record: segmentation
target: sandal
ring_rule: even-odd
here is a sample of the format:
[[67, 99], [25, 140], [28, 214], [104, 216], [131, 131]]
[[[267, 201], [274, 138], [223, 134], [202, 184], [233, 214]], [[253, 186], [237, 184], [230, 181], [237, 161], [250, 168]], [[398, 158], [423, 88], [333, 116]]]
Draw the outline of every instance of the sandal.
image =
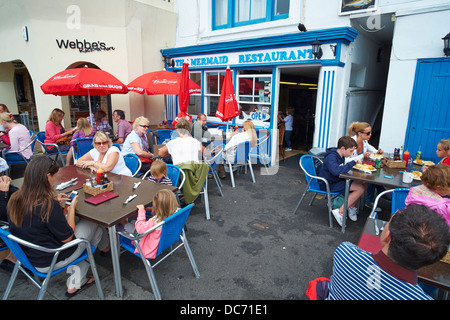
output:
[[87, 288], [95, 282], [95, 281], [94, 277], [89, 277], [84, 284], [82, 284], [80, 288], [71, 293], [70, 293], [66, 291], [65, 296], [69, 298], [71, 298], [73, 297], [81, 291]]

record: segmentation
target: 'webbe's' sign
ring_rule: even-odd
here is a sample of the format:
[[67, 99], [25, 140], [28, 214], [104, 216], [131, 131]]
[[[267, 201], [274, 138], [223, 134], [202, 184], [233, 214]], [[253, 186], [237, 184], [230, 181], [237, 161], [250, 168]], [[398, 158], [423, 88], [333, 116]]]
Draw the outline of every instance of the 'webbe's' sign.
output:
[[103, 42], [99, 41], [93, 42], [85, 41], [87, 40], [80, 41], [76, 38], [75, 41], [71, 40], [65, 40], [61, 39], [61, 40], [56, 39], [57, 44], [60, 49], [77, 49], [82, 53], [92, 52], [97, 51], [106, 51], [115, 50], [115, 48], [111, 46], [111, 47], [105, 46], [107, 45]]

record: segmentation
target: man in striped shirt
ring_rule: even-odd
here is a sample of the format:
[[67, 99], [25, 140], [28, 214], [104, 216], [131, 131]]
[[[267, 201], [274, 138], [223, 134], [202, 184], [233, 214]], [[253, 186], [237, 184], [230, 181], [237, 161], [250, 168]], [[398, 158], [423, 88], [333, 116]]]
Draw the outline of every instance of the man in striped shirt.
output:
[[337, 247], [334, 257], [333, 274], [330, 279], [328, 300], [428, 300], [433, 299], [426, 294], [418, 284], [416, 271], [422, 267], [435, 263], [444, 257], [450, 243], [450, 229], [444, 219], [437, 213], [422, 205], [411, 205], [393, 215], [383, 231], [380, 238], [382, 249], [376, 254], [371, 254], [346, 241]]

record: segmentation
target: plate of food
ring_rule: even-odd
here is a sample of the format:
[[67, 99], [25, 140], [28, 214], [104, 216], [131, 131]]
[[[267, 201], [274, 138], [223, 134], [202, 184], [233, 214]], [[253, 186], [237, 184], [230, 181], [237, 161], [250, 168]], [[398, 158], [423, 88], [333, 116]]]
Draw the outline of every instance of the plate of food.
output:
[[374, 172], [376, 171], [376, 168], [371, 165], [367, 164], [357, 164], [352, 168], [357, 170], [367, 172], [365, 171]]
[[421, 180], [421, 175], [423, 174], [419, 171], [413, 171], [411, 172], [413, 175], [413, 180]]
[[370, 154], [369, 159], [374, 160], [374, 161], [379, 158], [382, 159], [386, 158], [385, 157], [385, 155], [381, 154], [371, 153], [371, 156]]
[[422, 166], [421, 165], [429, 166], [434, 165], [435, 165], [435, 163], [431, 161], [422, 160], [420, 159], [415, 159], [413, 162], [414, 164]]

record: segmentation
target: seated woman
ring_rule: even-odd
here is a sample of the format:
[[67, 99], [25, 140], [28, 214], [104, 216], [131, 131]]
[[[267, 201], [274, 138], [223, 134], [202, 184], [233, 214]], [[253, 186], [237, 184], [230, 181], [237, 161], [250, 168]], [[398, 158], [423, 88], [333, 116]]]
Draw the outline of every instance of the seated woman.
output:
[[122, 150], [122, 156], [130, 153], [135, 154], [140, 158], [142, 164], [140, 172], [147, 172], [150, 168], [151, 163], [154, 156], [149, 150], [149, 144], [147, 138], [147, 131], [149, 127], [150, 123], [148, 119], [142, 116], [135, 119], [133, 123], [133, 130], [126, 138], [123, 145]]
[[78, 119], [77, 124], [77, 128], [74, 134], [70, 143], [71, 148], [68, 153], [66, 159], [66, 163], [71, 165], [71, 161], [73, 156], [73, 149], [76, 148], [76, 140], [77, 138], [88, 137], [93, 137], [97, 131], [96, 130], [96, 129], [91, 126], [87, 119], [82, 117]]
[[[372, 135], [372, 129], [369, 123], [365, 122], [353, 122], [348, 129], [348, 133], [357, 143], [357, 148], [353, 152], [351, 156], [345, 159], [346, 164], [347, 163], [353, 160], [360, 160], [361, 162], [369, 159], [371, 153], [383, 154], [383, 149], [377, 149], [368, 143], [368, 142]], [[372, 184], [368, 184], [367, 188], [367, 192], [365, 205], [369, 208], [373, 208], [373, 204], [375, 199], [375, 190], [377, 190], [378, 194], [386, 190], [383, 186]], [[376, 212], [381, 212], [381, 208], [376, 208]]]
[[[113, 133], [113, 130], [111, 126], [108, 122], [106, 118], [107, 117], [106, 112], [101, 109], [99, 109], [92, 118], [93, 119], [92, 126], [96, 131], [102, 131], [106, 133], [106, 134]], [[88, 117], [87, 121], [91, 122], [91, 117]]]
[[[10, 113], [0, 113], [0, 124], [4, 126], [8, 131], [11, 146], [9, 150], [12, 151], [17, 151], [21, 150], [27, 146], [31, 141], [29, 130], [23, 125], [16, 122], [12, 114]], [[7, 155], [7, 160], [23, 160], [22, 156], [28, 160], [32, 157], [33, 151], [30, 147], [26, 149], [21, 152], [22, 157], [18, 154], [11, 154]]]
[[450, 166], [443, 164], [437, 164], [439, 165], [430, 166], [421, 176], [422, 185], [411, 188], [406, 198], [405, 203], [407, 205], [414, 203], [424, 205], [440, 214], [446, 221], [450, 227]]
[[201, 161], [201, 156], [205, 149], [201, 143], [201, 142], [191, 137], [190, 132], [191, 126], [189, 120], [182, 118], [176, 123], [176, 129], [178, 134], [177, 138], [171, 140], [159, 150], [159, 157], [166, 157], [171, 156], [173, 164], [181, 168], [185, 174], [186, 179], [183, 188], [184, 199], [186, 204], [193, 202], [199, 195], [202, 189], [209, 170], [209, 165]]
[[102, 131], [100, 131], [95, 134], [93, 141], [94, 148], [84, 155], [78, 160], [76, 166], [84, 168], [89, 168], [94, 171], [96, 171], [101, 167], [104, 172], [109, 172], [123, 175], [132, 176], [130, 169], [126, 165], [123, 157], [119, 149], [112, 145], [112, 140]]
[[[234, 162], [235, 159], [237, 146], [241, 143], [246, 142], [250, 142], [250, 146], [253, 148], [257, 144], [257, 140], [255, 128], [253, 123], [250, 119], [243, 122], [243, 131], [233, 136], [225, 146], [223, 150], [223, 154], [225, 159], [230, 162]], [[219, 165], [219, 177], [223, 179], [225, 177], [225, 173], [223, 165]]]
[[[64, 118], [65, 113], [60, 109], [56, 108], [53, 109], [47, 122], [45, 128], [45, 138], [44, 143], [57, 144], [61, 152], [67, 152], [70, 148], [70, 137], [74, 132], [74, 128], [70, 129], [66, 131], [62, 125], [62, 121]], [[54, 146], [45, 146], [48, 152], [57, 152], [57, 148]], [[65, 137], [68, 139], [68, 143], [64, 144], [58, 143], [58, 140]]]
[[[66, 194], [56, 194], [53, 187], [59, 167], [56, 161], [46, 156], [40, 156], [33, 159], [26, 168], [22, 187], [11, 196], [7, 206], [10, 232], [17, 237], [35, 244], [50, 248], [58, 248], [76, 238], [83, 238], [87, 240], [94, 246], [102, 250], [108, 250], [109, 243], [106, 231], [103, 227], [83, 219], [75, 220], [75, 209], [78, 199], [78, 195], [73, 199], [66, 212], [63, 207], [68, 199]], [[85, 260], [77, 264], [78, 267], [76, 271], [78, 276], [74, 277], [71, 275], [72, 281], [67, 281], [69, 286], [65, 296], [72, 297], [80, 290], [73, 286], [72, 282], [79, 288], [92, 283], [94, 278], [85, 278], [90, 265]], [[48, 271], [53, 258], [53, 253], [47, 253], [23, 246], [23, 250], [37, 270], [44, 273]], [[85, 243], [62, 251], [58, 256], [55, 268], [62, 268], [78, 258], [85, 250]]]
[[203, 154], [205, 148], [203, 146], [199, 141], [195, 139], [190, 135], [190, 131], [191, 127], [190, 122], [186, 119], [182, 118], [177, 122], [176, 126], [176, 130], [178, 134], [177, 138], [171, 140], [159, 150], [158, 155], [161, 157], [166, 157], [171, 156], [173, 164], [178, 165], [179, 163], [190, 162], [201, 163], [201, 154]]

